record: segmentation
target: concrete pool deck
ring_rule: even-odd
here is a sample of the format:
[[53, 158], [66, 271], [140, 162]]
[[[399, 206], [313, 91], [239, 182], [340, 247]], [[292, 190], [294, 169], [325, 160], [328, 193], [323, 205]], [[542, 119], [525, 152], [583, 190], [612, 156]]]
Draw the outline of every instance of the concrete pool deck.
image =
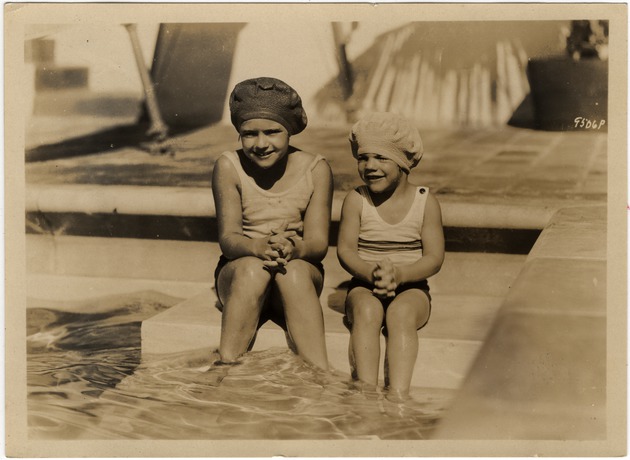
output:
[[[542, 132], [505, 126], [499, 129], [465, 130], [422, 130], [426, 153], [412, 175], [413, 180], [427, 186], [435, 193], [443, 206], [446, 225], [503, 226], [510, 228], [541, 228], [555, 210], [563, 207], [605, 202], [607, 194], [607, 134], [602, 132]], [[175, 155], [150, 155], [136, 146], [117, 143], [115, 131], [86, 133], [78, 128], [72, 117], [41, 118], [36, 117], [27, 129], [27, 152], [38, 150], [40, 160], [50, 157], [48, 161], [26, 161], [27, 211], [81, 211], [91, 213], [113, 213], [194, 216], [213, 216], [214, 206], [210, 189], [213, 164], [222, 151], [238, 147], [236, 135], [232, 126], [217, 125], [174, 136], [170, 141], [175, 150]], [[335, 180], [335, 204], [332, 217], [338, 215], [341, 200], [347, 191], [360, 183], [356, 171], [356, 164], [349, 151], [347, 137], [348, 127], [313, 126], [292, 139], [292, 144], [305, 150], [323, 154], [330, 163]], [[57, 132], [57, 136], [48, 138], [54, 143], [46, 144], [47, 137], [40, 133], [44, 129]]]
[[606, 206], [566, 208], [555, 215], [540, 236], [500, 309], [480, 352], [436, 434], [436, 439], [607, 439], [607, 344], [607, 275]]
[[[422, 357], [436, 372], [420, 377], [460, 391], [436, 436], [446, 439], [599, 439], [606, 436], [606, 254], [607, 134], [594, 132], [540, 132], [507, 127], [499, 130], [469, 131], [428, 130], [424, 136], [427, 151], [419, 169], [420, 180], [437, 194], [443, 209], [445, 226], [470, 230], [487, 228], [544, 230], [528, 257], [491, 253], [488, 265], [501, 266], [493, 257], [510, 259], [508, 265], [515, 270], [494, 275], [513, 276], [509, 292], [497, 294], [462, 292], [461, 296], [435, 286], [436, 300], [446, 307], [431, 318], [436, 332], [424, 342], [429, 353]], [[29, 272], [33, 279], [51, 280], [51, 276], [102, 276], [93, 260], [108, 260], [106, 244], [101, 250], [84, 219], [75, 231], [62, 224], [77, 215], [106, 219], [118, 216], [146, 216], [158, 222], [165, 217], [213, 217], [214, 211], [209, 183], [212, 166], [219, 152], [235, 144], [232, 127], [213, 126], [172, 140], [178, 147], [175, 157], [155, 157], [130, 146], [109, 153], [26, 163]], [[334, 217], [338, 215], [340, 199], [351, 185], [354, 172], [347, 152], [346, 129], [313, 128], [294, 145], [326, 154], [337, 180]], [[212, 261], [203, 267], [203, 258], [216, 255], [212, 244], [204, 244], [202, 252], [189, 251], [193, 260], [188, 267], [163, 267], [193, 274], [198, 266], [203, 272], [194, 281], [181, 275], [192, 295], [186, 305], [216, 316], [210, 297]], [[199, 324], [199, 315], [187, 321], [173, 306], [164, 316], [147, 321], [143, 333], [155, 325], [155, 335], [146, 341], [155, 343], [164, 331], [184, 338], [193, 331], [189, 326], [176, 335], [171, 328], [179, 321]], [[138, 243], [145, 249], [133, 249], [134, 243], [123, 239], [116, 242], [128, 245], [128, 261], [145, 256], [147, 265], [165, 263], [150, 251], [153, 243], [171, 246], [174, 253], [182, 249], [181, 243], [157, 238]], [[444, 345], [444, 334], [459, 334], [451, 325], [462, 318], [472, 326], [448, 343], [458, 342], [451, 363], [437, 362], [431, 352]], [[66, 257], [60, 248], [82, 241], [92, 264], [83, 263], [86, 271], [70, 267], [81, 258]], [[336, 349], [347, 346], [347, 333], [339, 327], [340, 315], [331, 307], [331, 339]], [[332, 259], [324, 300], [334, 306], [336, 282], [342, 280]], [[195, 228], [208, 222], [173, 221], [194, 235]], [[136, 263], [121, 262], [118, 277], [141, 267]], [[444, 285], [458, 284], [445, 268]], [[52, 248], [56, 260], [48, 260], [46, 248]], [[471, 310], [457, 309], [465, 299]], [[482, 273], [473, 264], [462, 269]], [[333, 358], [345, 362], [345, 354]], [[456, 253], [454, 263], [463, 262]], [[512, 257], [523, 257], [515, 264]]]

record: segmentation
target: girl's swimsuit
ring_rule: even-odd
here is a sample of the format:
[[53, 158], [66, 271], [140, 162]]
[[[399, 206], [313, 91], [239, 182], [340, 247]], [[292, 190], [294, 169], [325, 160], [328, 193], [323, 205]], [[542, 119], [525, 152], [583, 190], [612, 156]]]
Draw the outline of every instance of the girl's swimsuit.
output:
[[[360, 186], [355, 190], [362, 196], [362, 208], [360, 218], [360, 226], [358, 244], [358, 254], [364, 261], [374, 263], [388, 257], [396, 265], [404, 265], [414, 263], [422, 257], [422, 240], [421, 236], [424, 217], [424, 212], [429, 191], [427, 187], [419, 186], [413, 202], [407, 214], [399, 223], [391, 224], [384, 221], [378, 213], [377, 209], [372, 200], [367, 186]], [[423, 291], [431, 302], [428, 281], [426, 279], [397, 286], [396, 296], [405, 291], [412, 289], [417, 289]], [[348, 292], [357, 287], [362, 287], [371, 291], [375, 287], [371, 284], [353, 277], [350, 282]], [[386, 310], [393, 298], [381, 300]], [[351, 325], [347, 313], [343, 323], [350, 329]], [[383, 333], [388, 334], [385, 327]]]
[[[239, 177], [242, 209], [243, 235], [252, 238], [267, 237], [284, 223], [288, 224], [288, 229], [297, 231], [297, 238], [303, 238], [303, 219], [314, 190], [312, 172], [318, 162], [324, 160], [324, 156], [316, 155], [306, 167], [303, 174], [296, 183], [283, 192], [275, 193], [260, 188], [251, 177], [247, 175], [243, 169], [237, 152], [229, 151], [221, 154], [230, 160]], [[230, 261], [222, 255], [214, 272], [216, 288], [220, 271]], [[324, 275], [323, 266], [320, 262], [313, 265]]]
[[362, 205], [358, 243], [358, 256], [366, 262], [375, 263], [387, 257], [396, 265], [404, 265], [414, 263], [422, 257], [422, 240], [421, 235], [424, 218], [424, 211], [429, 189], [425, 187], [418, 187], [412, 205], [403, 219], [395, 224], [390, 224], [384, 221], [378, 213], [377, 209], [372, 200], [367, 186], [360, 186], [355, 190], [362, 196]]
[[252, 178], [246, 174], [242, 167], [238, 154], [233, 151], [222, 153], [227, 158], [231, 161], [240, 179], [242, 211], [243, 234], [251, 238], [267, 237], [283, 223], [287, 223], [289, 229], [296, 230], [300, 239], [303, 235], [303, 218], [314, 190], [312, 172], [317, 163], [325, 158], [317, 154], [306, 167], [303, 176], [293, 185], [286, 190], [278, 193], [271, 192], [260, 188]]

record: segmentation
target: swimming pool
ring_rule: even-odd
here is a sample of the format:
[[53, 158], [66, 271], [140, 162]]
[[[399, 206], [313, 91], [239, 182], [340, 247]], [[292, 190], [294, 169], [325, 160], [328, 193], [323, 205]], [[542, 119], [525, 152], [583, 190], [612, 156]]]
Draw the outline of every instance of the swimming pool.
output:
[[210, 362], [217, 357], [209, 350], [171, 354], [149, 362], [141, 360], [140, 339], [140, 320], [168, 306], [158, 302], [139, 304], [132, 298], [120, 297], [115, 309], [105, 313], [69, 313], [41, 308], [29, 308], [28, 365], [28, 413], [29, 437], [35, 439], [337, 439], [376, 437], [380, 439], [423, 439], [430, 433], [450, 395], [448, 391], [417, 394], [415, 403], [403, 405], [389, 403], [378, 395], [361, 393], [349, 383], [346, 375], [322, 372], [308, 366], [286, 349], [276, 348], [252, 353], [244, 358], [241, 365], [233, 367], [212, 367]]
[[[449, 404], [481, 344], [503, 297], [524, 261], [524, 255], [466, 253], [448, 253], [443, 271], [433, 280], [434, 310], [430, 325], [422, 333], [412, 400], [400, 405], [386, 401], [380, 393], [361, 391], [350, 381], [346, 366], [347, 335], [335, 306], [343, 292], [335, 288], [341, 274], [329, 263], [327, 331], [334, 338], [329, 341], [329, 356], [336, 371], [327, 374], [306, 365], [284, 347], [264, 347], [249, 354], [235, 367], [212, 367], [217, 337], [178, 348], [176, 332], [161, 337], [167, 348], [158, 353], [145, 353], [141, 339], [142, 324], [175, 310], [183, 301], [208, 288], [215, 246], [199, 243], [70, 237], [47, 237], [29, 235], [28, 245], [36, 250], [29, 266], [39, 268], [31, 276], [28, 310], [28, 437], [39, 439], [428, 439]], [[101, 263], [80, 264], [87, 259]]]

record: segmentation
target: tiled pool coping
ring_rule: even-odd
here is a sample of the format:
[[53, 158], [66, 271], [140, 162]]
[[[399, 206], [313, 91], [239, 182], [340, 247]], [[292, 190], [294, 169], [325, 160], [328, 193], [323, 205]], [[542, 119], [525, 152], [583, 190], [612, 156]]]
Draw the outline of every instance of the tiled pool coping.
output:
[[[25, 209], [27, 213], [71, 213], [161, 216], [198, 217], [215, 218], [214, 196], [209, 188], [196, 187], [109, 186], [86, 184], [49, 185], [45, 184], [29, 184], [25, 197]], [[543, 228], [560, 204], [555, 205], [551, 202], [544, 206], [524, 202], [520, 205], [513, 200], [504, 204], [498, 203], [488, 204], [479, 202], [465, 203], [440, 198], [445, 226], [457, 227], [477, 227], [527, 229], [539, 229]], [[335, 192], [332, 210], [332, 221], [338, 221], [345, 192]]]
[[[32, 234], [67, 235], [193, 241], [217, 241], [215, 209], [211, 190], [206, 188], [70, 185], [37, 185], [29, 187], [26, 196], [26, 232]], [[441, 202], [447, 250], [461, 252], [483, 252], [527, 254], [544, 226], [555, 210], [554, 203], [543, 206], [524, 203], [503, 204], [499, 203], [462, 203], [445, 199]], [[339, 217], [344, 193], [338, 192], [334, 195], [330, 238], [331, 244], [336, 243]]]
[[605, 205], [560, 210], [548, 223], [529, 255], [523, 268], [498, 312], [497, 318], [453, 405], [447, 412], [436, 435], [437, 439], [475, 439], [604, 440], [607, 435], [607, 212]]

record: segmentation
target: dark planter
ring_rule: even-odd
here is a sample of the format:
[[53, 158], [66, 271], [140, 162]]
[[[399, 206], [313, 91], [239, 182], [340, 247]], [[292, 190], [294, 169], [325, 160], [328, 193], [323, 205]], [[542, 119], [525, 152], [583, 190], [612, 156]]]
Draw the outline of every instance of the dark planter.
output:
[[564, 130], [582, 130], [603, 131], [607, 130], [608, 92], [608, 62], [595, 58], [576, 61], [567, 57], [554, 57], [541, 59], [530, 59], [527, 70], [534, 108], [535, 124], [538, 129], [555, 131]]

